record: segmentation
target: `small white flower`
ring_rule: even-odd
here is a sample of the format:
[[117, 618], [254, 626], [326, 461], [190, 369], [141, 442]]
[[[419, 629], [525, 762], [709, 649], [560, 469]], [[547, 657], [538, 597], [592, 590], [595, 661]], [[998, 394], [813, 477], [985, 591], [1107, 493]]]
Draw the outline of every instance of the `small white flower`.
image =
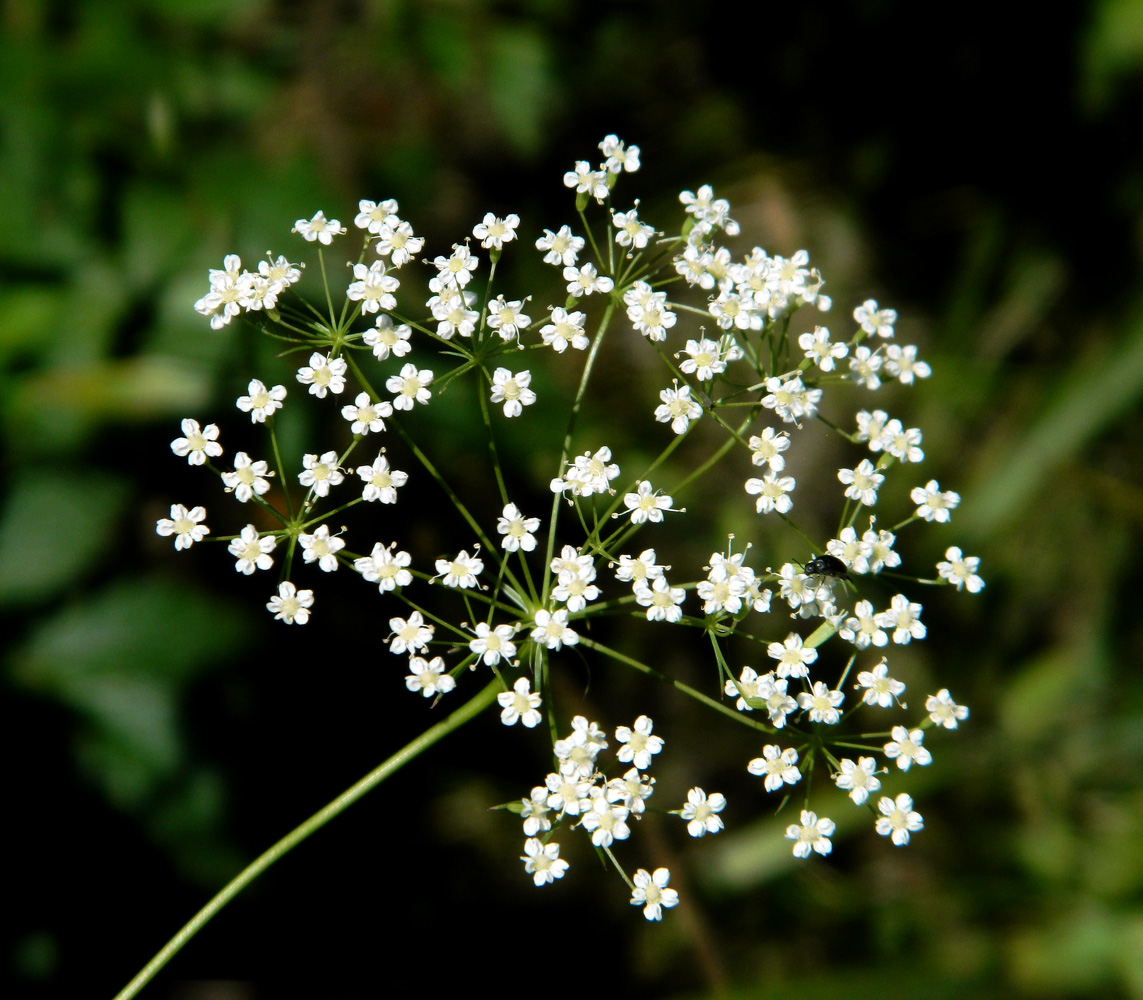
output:
[[509, 418], [519, 416], [522, 412], [523, 407], [533, 404], [537, 398], [535, 392], [529, 388], [531, 377], [530, 370], [525, 370], [514, 374], [507, 368], [499, 367], [494, 371], [491, 395], [491, 401], [496, 404], [503, 403], [505, 416]]
[[835, 783], [839, 789], [847, 791], [851, 800], [857, 805], [863, 805], [867, 800], [869, 795], [879, 790], [881, 786], [880, 780], [876, 777], [877, 769], [876, 761], [870, 757], [860, 757], [857, 762], [847, 758], [840, 760], [839, 764], [840, 770], [834, 777]]
[[455, 689], [455, 679], [446, 671], [443, 659], [437, 656], [428, 661], [421, 657], [413, 656], [409, 662], [411, 674], [406, 676], [406, 688], [412, 692], [420, 691], [423, 697], [428, 698], [438, 694], [445, 694]]
[[539, 887], [552, 882], [557, 878], [562, 878], [569, 866], [568, 862], [559, 858], [559, 844], [553, 841], [543, 844], [538, 838], [532, 837], [525, 842], [525, 854], [520, 860], [524, 861], [526, 872], [533, 876], [534, 884]]
[[631, 762], [640, 770], [646, 770], [650, 765], [652, 756], [658, 754], [664, 746], [664, 741], [661, 737], [652, 735], [653, 721], [644, 714], [636, 720], [634, 728], [618, 727], [615, 733], [617, 741], [622, 745], [617, 752], [618, 760], [625, 763]]
[[187, 418], [180, 423], [184, 436], [173, 440], [170, 445], [172, 452], [177, 456], [187, 458], [188, 465], [203, 466], [208, 458], [221, 456], [223, 448], [217, 441], [219, 430], [218, 425], [210, 424], [201, 429], [197, 421]]
[[262, 423], [282, 406], [282, 402], [287, 394], [286, 388], [280, 384], [268, 389], [260, 380], [254, 379], [248, 384], [248, 395], [239, 397], [236, 404], [239, 409], [250, 414], [253, 423]]
[[497, 532], [503, 536], [502, 545], [506, 551], [522, 550], [530, 553], [536, 546], [535, 532], [540, 526], [540, 518], [526, 518], [518, 509], [515, 504], [510, 503], [505, 506], [497, 524]]
[[319, 398], [325, 398], [328, 391], [338, 395], [343, 391], [346, 381], [347, 362], [341, 358], [333, 358], [315, 351], [311, 356], [309, 365], [299, 369], [296, 377], [300, 383], [309, 386], [309, 392]]
[[276, 620], [281, 620], [287, 624], [304, 624], [308, 621], [310, 612], [314, 599], [312, 590], [297, 590], [293, 583], [286, 581], [279, 585], [278, 594], [272, 597], [266, 607], [269, 611], [273, 612]]
[[895, 726], [891, 731], [892, 740], [884, 745], [883, 751], [886, 757], [897, 762], [898, 767], [904, 771], [908, 771], [913, 763], [923, 766], [929, 765], [932, 761], [931, 753], [923, 746], [924, 732], [919, 729], [909, 730], [903, 726]]
[[826, 817], [819, 819], [815, 812], [801, 810], [800, 823], [788, 825], [785, 836], [787, 840], [793, 841], [793, 856], [804, 859], [810, 856], [811, 851], [824, 855], [830, 854], [832, 847], [830, 837], [836, 828], [834, 822]]
[[435, 564], [438, 576], [443, 577], [443, 582], [446, 586], [464, 589], [479, 587], [477, 577], [483, 569], [483, 562], [478, 556], [479, 546], [475, 547], [473, 556], [469, 556], [467, 550], [463, 550], [453, 559], [438, 558]]
[[272, 568], [273, 560], [270, 554], [276, 546], [275, 536], [269, 535], [260, 537], [256, 527], [252, 524], [248, 524], [235, 539], [230, 542], [227, 550], [236, 557], [236, 570], [245, 575], [252, 575], [256, 569], [266, 570]]
[[389, 377], [386, 381], [386, 389], [396, 394], [392, 404], [396, 410], [412, 410], [415, 403], [427, 404], [432, 396], [428, 387], [433, 379], [433, 372], [427, 369], [419, 370], [413, 363], [408, 363], [403, 366], [398, 374]]
[[321, 525], [311, 534], [301, 533], [298, 540], [303, 550], [303, 556], [305, 563], [317, 562], [321, 570], [325, 572], [333, 572], [337, 570], [338, 564], [336, 553], [344, 547], [344, 540], [336, 536], [331, 536], [327, 525]]
[[633, 878], [635, 888], [632, 894], [631, 905], [642, 906], [645, 918], [649, 921], [657, 921], [662, 919], [662, 909], [676, 906], [679, 900], [677, 891], [668, 887], [671, 872], [666, 868], [658, 868], [652, 874], [643, 869], [638, 869]]
[[209, 533], [209, 528], [201, 523], [206, 517], [205, 507], [197, 506], [189, 510], [182, 505], [175, 504], [170, 507], [170, 518], [159, 519], [156, 523], [156, 534], [165, 537], [175, 535], [175, 550], [183, 550], [200, 541]]
[[510, 726], [520, 720], [526, 728], [534, 728], [543, 720], [539, 710], [541, 694], [531, 691], [529, 678], [521, 677], [516, 680], [512, 691], [501, 692], [497, 697], [502, 710], [500, 718], [503, 725]]
[[320, 209], [310, 220], [300, 219], [296, 221], [292, 231], [301, 235], [308, 241], [312, 242], [316, 240], [325, 245], [330, 245], [334, 236], [344, 234], [346, 230], [337, 219], [327, 219]]
[[939, 690], [936, 695], [931, 695], [926, 699], [925, 708], [934, 723], [947, 729], [958, 729], [958, 723], [968, 718], [969, 710], [966, 706], [955, 704], [947, 688]]
[[902, 793], [895, 798], [883, 797], [878, 804], [878, 809], [883, 815], [876, 820], [876, 832], [883, 836], [890, 836], [895, 846], [903, 846], [909, 843], [911, 833], [917, 832], [923, 829], [923, 819], [920, 813], [913, 810], [913, 801], [909, 795]]

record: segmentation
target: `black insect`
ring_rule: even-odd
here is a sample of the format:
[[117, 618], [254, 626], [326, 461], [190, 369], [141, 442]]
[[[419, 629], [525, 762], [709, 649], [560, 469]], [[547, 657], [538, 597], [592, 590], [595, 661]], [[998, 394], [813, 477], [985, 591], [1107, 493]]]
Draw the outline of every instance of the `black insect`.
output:
[[846, 564], [840, 559], [828, 553], [815, 557], [805, 565], [805, 574], [812, 576], [832, 577], [844, 580], [848, 579]]

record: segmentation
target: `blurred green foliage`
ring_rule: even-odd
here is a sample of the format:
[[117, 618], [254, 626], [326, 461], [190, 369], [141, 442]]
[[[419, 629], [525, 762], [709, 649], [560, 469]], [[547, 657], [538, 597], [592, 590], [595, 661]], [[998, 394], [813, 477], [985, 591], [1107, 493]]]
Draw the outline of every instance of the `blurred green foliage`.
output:
[[[516, 828], [469, 812], [523, 794], [542, 762], [520, 760], [492, 724], [479, 734], [503, 749], [487, 772], [439, 756], [363, 804], [282, 866], [180, 956], [156, 996], [182, 978], [246, 980], [249, 995], [338, 967], [347, 991], [422, 944], [428, 926], [453, 950], [456, 971], [434, 970], [442, 989], [503, 978], [490, 960], [520, 927], [578, 926], [599, 931], [599, 976], [638, 996], [714, 990], [741, 997], [1143, 997], [1143, 634], [1135, 604], [1143, 513], [1143, 301], [1138, 280], [1143, 231], [1143, 4], [1133, 0], [1078, 3], [1044, 20], [1037, 45], [1021, 12], [973, 2], [946, 12], [939, 38], [904, 0], [768, 11], [759, 37], [679, 1], [601, 3], [374, 0], [336, 3], [10, 0], [0, 11], [0, 181], [7, 196], [0, 234], [0, 614], [4, 631], [4, 717], [18, 848], [3, 937], [9, 993], [114, 992], [235, 869], [394, 749], [418, 728], [366, 653], [376, 633], [333, 600], [328, 621], [342, 648], [272, 630], [258, 598], [198, 551], [175, 556], [153, 521], [203, 487], [167, 450], [180, 418], [219, 419], [256, 372], [291, 372], [248, 332], [211, 332], [190, 307], [225, 253], [282, 252], [291, 222], [320, 208], [345, 219], [360, 197], [396, 197], [438, 253], [489, 209], [517, 211], [537, 228], [570, 219], [560, 173], [610, 131], [644, 147], [647, 210], [667, 211], [678, 189], [713, 180], [733, 201], [752, 241], [784, 254], [806, 245], [827, 274], [839, 309], [875, 290], [936, 369], [927, 392], [891, 405], [926, 430], [927, 472], [964, 495], [949, 541], [981, 555], [988, 589], [975, 601], [935, 592], [925, 611], [935, 641], [907, 661], [919, 685], [938, 677], [974, 710], [962, 738], [943, 744], [924, 791], [925, 831], [907, 851], [892, 851], [846, 815], [830, 862], [796, 866], [774, 833], [788, 822], [745, 793], [726, 834], [694, 853], [665, 827], [654, 828], [693, 905], [660, 928], [639, 927], [617, 891], [603, 899], [585, 854], [579, 884], [538, 901], [515, 866]], [[740, 747], [711, 747], [702, 732], [678, 743], [678, 764], [705, 757], [726, 792], [741, 779]], [[584, 419], [615, 446], [630, 423], [619, 402]], [[549, 471], [524, 432], [502, 446], [543, 480]], [[642, 369], [622, 354], [604, 386], [619, 401]], [[455, 433], [459, 403], [427, 411], [437, 439]], [[433, 898], [409, 858], [430, 860], [447, 894]], [[299, 453], [313, 428], [284, 422], [286, 446]], [[525, 264], [511, 277], [527, 289], [537, 272]]]

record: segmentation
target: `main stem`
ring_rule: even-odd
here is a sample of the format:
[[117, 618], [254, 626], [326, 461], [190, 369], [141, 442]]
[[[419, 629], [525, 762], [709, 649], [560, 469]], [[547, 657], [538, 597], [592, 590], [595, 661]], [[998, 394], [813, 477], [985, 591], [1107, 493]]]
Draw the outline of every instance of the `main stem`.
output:
[[270, 866], [400, 768], [448, 734], [465, 724], [494, 702], [501, 687], [499, 680], [493, 680], [479, 693], [445, 719], [420, 735], [267, 850], [230, 882], [169, 941], [114, 999], [127, 1000], [136, 995], [197, 932], [240, 892]]

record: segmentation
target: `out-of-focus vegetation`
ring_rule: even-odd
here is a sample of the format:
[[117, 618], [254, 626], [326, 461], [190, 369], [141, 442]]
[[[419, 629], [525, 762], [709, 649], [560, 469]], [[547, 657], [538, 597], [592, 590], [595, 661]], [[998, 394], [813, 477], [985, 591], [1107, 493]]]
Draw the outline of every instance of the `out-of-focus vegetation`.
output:
[[[900, 310], [899, 337], [919, 344], [936, 371], [909, 417], [926, 430], [927, 474], [963, 495], [948, 541], [980, 556], [988, 588], [976, 599], [936, 591], [925, 606], [932, 642], [909, 655], [919, 684], [936, 677], [974, 710], [964, 734], [943, 744], [920, 798], [926, 830], [900, 852], [859, 825], [839, 836], [831, 860], [794, 864], [760, 793], [733, 798], [727, 834], [692, 851], [676, 820], [648, 826], [690, 905], [650, 928], [628, 906], [621, 886], [582, 859], [564, 885], [537, 893], [520, 870], [518, 825], [486, 807], [525, 794], [544, 769], [490, 720], [474, 735], [494, 750], [439, 747], [281, 864], [196, 939], [151, 989], [173, 997], [180, 981], [235, 979], [242, 997], [272, 995], [276, 983], [325, 980], [329, 995], [370, 995], [407, 977], [442, 993], [482, 984], [545, 983], [584, 951], [583, 979], [638, 995], [703, 994], [719, 985], [742, 997], [1143, 997], [1143, 646], [1137, 600], [1143, 512], [1143, 292], [1139, 283], [1143, 211], [1143, 4], [1130, 0], [1078, 3], [1031, 26], [1013, 6], [967, 2], [939, 12], [900, 0], [767, 8], [759, 26], [677, 0], [586, 4], [386, 0], [328, 3], [143, 0], [13, 0], [2, 7], [0, 170], [7, 221], [0, 228], [0, 607], [10, 836], [2, 963], [11, 995], [110, 995], [242, 864], [413, 735], [424, 722], [375, 647], [379, 627], [331, 601], [310, 630], [285, 635], [216, 550], [175, 554], [153, 527], [172, 502], [195, 503], [213, 484], [169, 455], [180, 417], [217, 420], [242, 435], [232, 404], [251, 376], [290, 382], [292, 366], [238, 324], [215, 334], [190, 308], [225, 253], [290, 252], [289, 225], [319, 208], [347, 220], [360, 198], [394, 197], [438, 254], [488, 211], [518, 211], [529, 231], [573, 221], [561, 174], [609, 131], [643, 147], [644, 169], [631, 184], [658, 222], [680, 189], [715, 182], [751, 240], [781, 254], [808, 247], [842, 310], [870, 295]], [[741, 784], [744, 758], [710, 749], [700, 735], [672, 746], [676, 767], [711, 753], [709, 789]]]

